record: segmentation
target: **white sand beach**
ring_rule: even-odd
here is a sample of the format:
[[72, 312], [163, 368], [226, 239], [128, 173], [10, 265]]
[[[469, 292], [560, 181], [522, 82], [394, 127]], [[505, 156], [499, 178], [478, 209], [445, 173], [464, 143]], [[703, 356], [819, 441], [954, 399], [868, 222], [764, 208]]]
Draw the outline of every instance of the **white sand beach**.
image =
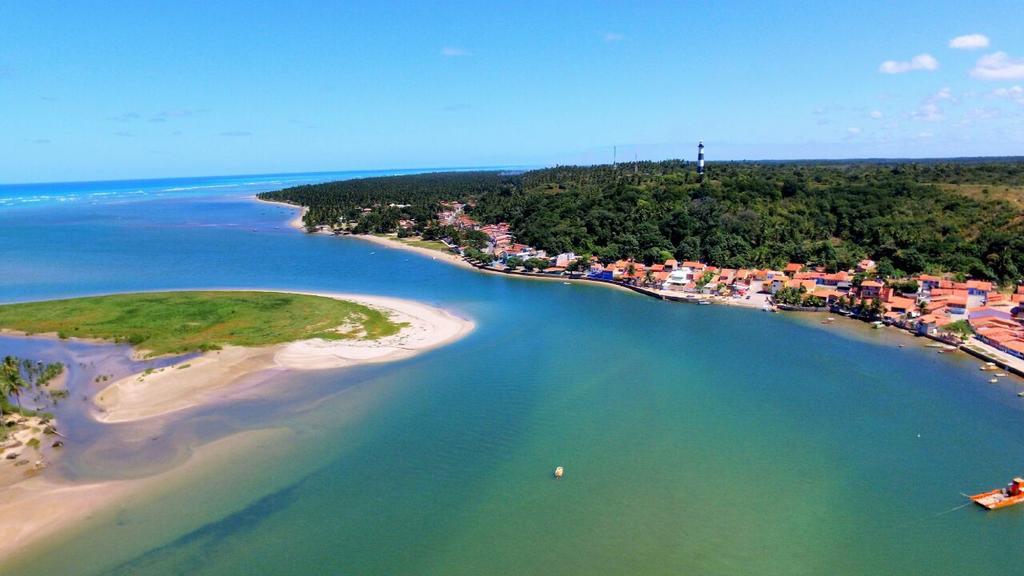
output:
[[[95, 399], [98, 420], [109, 423], [136, 421], [187, 409], [215, 399], [222, 400], [231, 396], [231, 385], [246, 376], [264, 370], [324, 370], [404, 359], [462, 338], [474, 328], [474, 323], [429, 305], [401, 299], [364, 295], [300, 292], [357, 302], [384, 311], [392, 320], [406, 324], [397, 334], [376, 340], [308, 340], [257, 348], [227, 347], [149, 374], [135, 374], [115, 382], [103, 389]], [[0, 558], [33, 544], [56, 531], [83, 525], [98, 514], [148, 488], [167, 485], [169, 479], [181, 479], [220, 459], [246, 453], [239, 448], [276, 431], [258, 430], [232, 435], [198, 448], [186, 462], [166, 472], [145, 478], [80, 484], [50, 478], [33, 469], [28, 474], [12, 466], [4, 467], [9, 474], [0, 474]]]
[[95, 398], [98, 420], [109, 423], [135, 421], [193, 407], [215, 398], [223, 398], [227, 388], [247, 375], [268, 369], [307, 370], [337, 369], [362, 364], [400, 360], [459, 339], [474, 328], [473, 322], [455, 316], [441, 309], [411, 301], [377, 296], [300, 292], [304, 294], [325, 296], [359, 303], [383, 311], [394, 321], [406, 324], [398, 334], [375, 340], [308, 340], [270, 346], [250, 348], [230, 346], [149, 374], [136, 374], [117, 381], [103, 389]]

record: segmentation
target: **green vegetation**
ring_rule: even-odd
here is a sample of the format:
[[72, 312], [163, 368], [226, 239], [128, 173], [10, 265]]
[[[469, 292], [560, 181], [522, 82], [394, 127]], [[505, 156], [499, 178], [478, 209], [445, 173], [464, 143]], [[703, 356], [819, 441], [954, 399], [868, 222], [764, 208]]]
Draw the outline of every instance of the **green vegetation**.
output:
[[[22, 399], [24, 395], [31, 394], [33, 404], [37, 407], [55, 404], [60, 399], [66, 397], [66, 390], [50, 391], [45, 386], [64, 371], [64, 365], [58, 362], [48, 364], [27, 359], [20, 359], [14, 356], [6, 356], [0, 365], [0, 439], [6, 436], [7, 425], [4, 419], [5, 414], [18, 413], [25, 415], [37, 414], [38, 410], [29, 410], [22, 407]], [[11, 404], [12, 397], [16, 403], [16, 407]]]
[[[400, 219], [412, 219], [424, 223], [432, 219], [437, 212], [441, 201], [453, 201], [494, 191], [511, 190], [517, 185], [517, 176], [483, 170], [463, 172], [445, 172], [357, 179], [294, 187], [279, 191], [259, 194], [260, 199], [285, 202], [310, 207], [303, 221], [308, 226], [327, 224], [351, 223], [355, 233], [395, 232]], [[362, 212], [366, 207], [376, 207], [372, 212]]]
[[[1024, 209], [1019, 195], [1024, 188], [1024, 160], [1016, 159], [906, 162], [853, 162], [717, 163], [710, 165], [707, 180], [699, 182], [693, 163], [672, 161], [586, 167], [564, 166], [513, 174], [490, 172], [436, 174], [369, 179], [287, 189], [261, 196], [311, 206], [306, 223], [356, 222], [356, 230], [392, 232], [400, 219], [414, 219], [419, 230], [439, 239], [450, 233], [432, 220], [442, 200], [466, 201], [468, 214], [483, 223], [508, 222], [518, 241], [554, 253], [569, 251], [595, 255], [606, 261], [632, 257], [647, 263], [671, 256], [681, 260], [700, 260], [723, 267], [779, 267], [790, 261], [821, 265], [830, 271], [849, 268], [865, 257], [877, 261], [880, 276], [949, 272], [1008, 283], [1019, 280], [1024, 272]], [[480, 248], [475, 240], [457, 242]]]
[[424, 248], [440, 252], [451, 253], [447, 245], [440, 241], [434, 240], [416, 240], [402, 239], [401, 241], [405, 244], [415, 247]]
[[942, 326], [943, 331], [957, 335], [962, 341], [967, 341], [974, 332], [972, 328], [967, 320], [959, 320]]
[[384, 313], [356, 303], [318, 296], [264, 292], [231, 292], [197, 291], [113, 295], [0, 306], [0, 327], [31, 333], [62, 333], [72, 337], [91, 338], [128, 343], [147, 352], [151, 356], [217, 349], [225, 345], [258, 346], [312, 338], [341, 339], [361, 338], [374, 339], [397, 333], [403, 325], [390, 320]]

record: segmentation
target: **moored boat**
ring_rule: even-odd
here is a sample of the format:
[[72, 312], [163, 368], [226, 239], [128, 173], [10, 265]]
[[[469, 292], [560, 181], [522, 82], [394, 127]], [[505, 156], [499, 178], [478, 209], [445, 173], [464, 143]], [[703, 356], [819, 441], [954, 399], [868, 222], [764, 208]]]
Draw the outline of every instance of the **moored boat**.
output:
[[554, 476], [557, 480], [558, 479], [562, 478], [564, 474], [564, 468], [561, 466], [559, 466], [555, 468], [554, 472]]
[[1013, 479], [1006, 488], [998, 489], [974, 495], [968, 497], [974, 502], [990, 510], [998, 509], [1015, 505], [1024, 502], [1024, 479], [1018, 477]]

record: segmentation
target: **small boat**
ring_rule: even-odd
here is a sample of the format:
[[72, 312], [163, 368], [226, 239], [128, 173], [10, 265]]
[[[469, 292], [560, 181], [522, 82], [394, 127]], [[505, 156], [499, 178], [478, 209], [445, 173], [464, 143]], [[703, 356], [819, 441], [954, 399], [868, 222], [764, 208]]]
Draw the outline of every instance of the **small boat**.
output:
[[993, 371], [998, 370], [998, 368], [995, 363], [991, 362], [986, 362], [985, 364], [980, 367], [979, 366], [979, 370], [986, 371]]
[[563, 477], [564, 473], [564, 468], [561, 466], [559, 466], [555, 468], [554, 473], [554, 478], [556, 479], [560, 479]]
[[707, 300], [701, 300], [697, 303], [700, 305], [710, 305], [711, 303], [711, 301]]
[[563, 284], [566, 285], [571, 285], [571, 282], [565, 281], [563, 281]]
[[989, 510], [1000, 509], [1024, 502], [1024, 479], [1017, 477], [1006, 488], [998, 489], [974, 495], [968, 497], [974, 502]]
[[1000, 372], [995, 374], [996, 377], [1006, 377], [1006, 373]]
[[998, 378], [993, 377], [987, 382], [992, 383], [997, 383], [999, 382]]
[[1020, 392], [1018, 392], [1017, 396], [1020, 397], [1024, 398], [1024, 391]]

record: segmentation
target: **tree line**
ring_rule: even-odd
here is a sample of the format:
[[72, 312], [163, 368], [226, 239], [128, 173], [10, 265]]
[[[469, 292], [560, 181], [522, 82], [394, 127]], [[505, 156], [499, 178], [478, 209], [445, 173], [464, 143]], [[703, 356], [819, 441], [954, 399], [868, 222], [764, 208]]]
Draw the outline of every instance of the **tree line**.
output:
[[[877, 260], [882, 276], [901, 276], [925, 272], [948, 273], [1008, 282], [1018, 281], [1024, 271], [1024, 215], [1017, 206], [1001, 199], [959, 193], [959, 185], [1024, 186], [1024, 159], [1015, 158], [994, 160], [916, 161], [728, 162], [709, 164], [707, 177], [701, 183], [694, 163], [677, 160], [594, 166], [560, 166], [514, 174], [495, 172], [458, 172], [374, 178], [292, 188], [260, 196], [310, 206], [308, 224], [335, 224], [341, 219], [356, 222], [361, 231], [394, 232], [400, 219], [414, 218], [422, 231], [429, 228], [442, 200], [469, 202], [468, 213], [483, 223], [509, 222], [518, 241], [555, 253], [568, 251], [596, 255], [606, 261], [629, 257], [649, 263], [672, 257], [727, 267], [779, 267], [790, 261], [820, 264], [830, 271], [850, 268], [863, 258]], [[410, 204], [399, 209], [388, 204]]]

